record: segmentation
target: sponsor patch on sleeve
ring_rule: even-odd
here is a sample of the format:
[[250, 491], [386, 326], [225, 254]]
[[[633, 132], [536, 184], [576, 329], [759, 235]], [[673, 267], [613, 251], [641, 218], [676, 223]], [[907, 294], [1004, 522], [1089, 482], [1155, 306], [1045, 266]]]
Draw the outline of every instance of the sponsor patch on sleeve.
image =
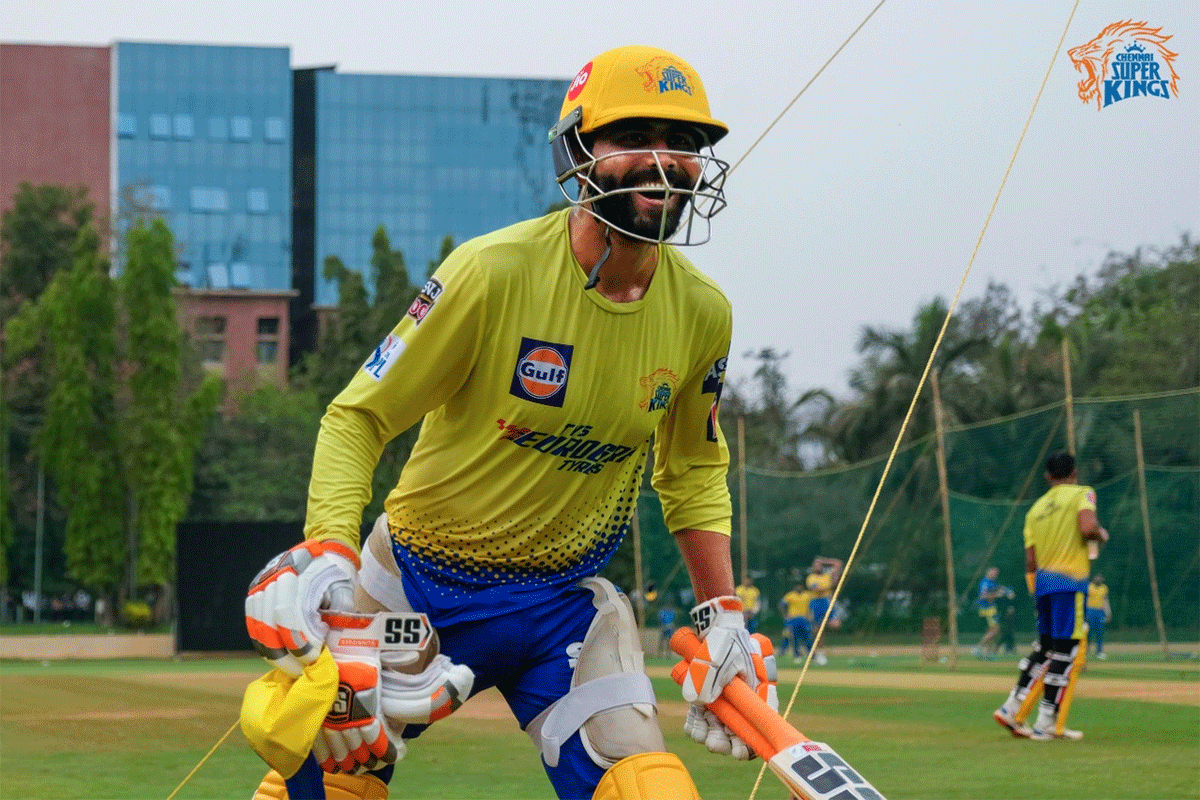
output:
[[435, 278], [431, 277], [427, 281], [410, 306], [406, 315], [410, 317], [419, 325], [432, 309], [444, 289], [442, 283]]
[[406, 346], [404, 341], [393, 333], [389, 333], [364, 364], [362, 369], [378, 381], [382, 380], [393, 364], [404, 351]]

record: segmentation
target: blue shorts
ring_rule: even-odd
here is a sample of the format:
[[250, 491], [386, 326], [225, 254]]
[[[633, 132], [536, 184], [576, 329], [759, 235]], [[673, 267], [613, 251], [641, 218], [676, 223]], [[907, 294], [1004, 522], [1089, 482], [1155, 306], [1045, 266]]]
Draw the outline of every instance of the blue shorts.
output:
[[831, 597], [814, 597], [810, 603], [810, 614], [813, 626], [819, 627], [829, 608]]
[[[582, 587], [569, 587], [553, 597], [542, 597], [535, 605], [507, 609], [503, 616], [485, 616], [444, 625], [439, 624], [437, 608], [420, 608], [420, 597], [409, 594], [415, 610], [427, 613], [440, 638], [440, 650], [453, 661], [470, 667], [476, 675], [471, 695], [495, 686], [501, 692], [523, 731], [536, 716], [569, 691], [574, 670], [574, 658], [595, 615], [592, 590]], [[606, 769], [595, 764], [584, 749], [578, 731], [562, 746], [556, 767], [543, 766], [559, 798], [590, 798]], [[403, 732], [404, 739], [416, 738], [427, 726], [408, 725]]]
[[1085, 596], [1084, 592], [1056, 592], [1039, 595], [1036, 600], [1038, 632], [1042, 635], [1048, 635], [1056, 639], [1084, 639], [1084, 620], [1083, 605]]

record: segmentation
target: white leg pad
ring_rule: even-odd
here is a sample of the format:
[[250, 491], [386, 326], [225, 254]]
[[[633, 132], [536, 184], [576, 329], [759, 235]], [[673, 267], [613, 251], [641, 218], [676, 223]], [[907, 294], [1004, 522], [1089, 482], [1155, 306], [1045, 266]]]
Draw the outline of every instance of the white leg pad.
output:
[[640, 753], [665, 751], [665, 746], [656, 716], [656, 702], [651, 683], [644, 670], [644, 655], [630, 603], [609, 581], [601, 578], [586, 578], [578, 584], [593, 591], [593, 604], [597, 612], [581, 646], [569, 693], [545, 710], [527, 726], [526, 732], [540, 749], [547, 766], [557, 766], [561, 746], [578, 730], [587, 753], [598, 766], [609, 768], [622, 759]]

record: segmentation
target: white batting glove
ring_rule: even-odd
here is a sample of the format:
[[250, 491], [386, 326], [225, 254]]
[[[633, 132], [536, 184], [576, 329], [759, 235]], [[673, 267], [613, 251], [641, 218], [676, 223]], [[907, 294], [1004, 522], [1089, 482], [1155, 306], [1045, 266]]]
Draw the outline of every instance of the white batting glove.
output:
[[334, 656], [339, 670], [339, 682], [337, 698], [325, 719], [313, 746], [313, 754], [325, 772], [358, 774], [394, 763], [405, 756], [406, 748], [402, 739], [391, 730], [381, 712], [382, 685], [380, 664], [354, 660], [340, 660], [336, 652]]
[[778, 707], [775, 660], [770, 640], [760, 635], [751, 636], [745, 627], [741, 601], [731, 595], [709, 600], [693, 608], [690, 614], [701, 641], [701, 646], [689, 664], [688, 676], [682, 687], [684, 699], [692, 705], [685, 723], [685, 731], [693, 740], [703, 744], [712, 752], [732, 755], [739, 760], [749, 760], [755, 756], [743, 740], [726, 727], [706, 706], [718, 697], [729, 682], [739, 676], [776, 711]]
[[316, 661], [330, 627], [321, 618], [321, 610], [351, 610], [357, 571], [359, 564], [358, 555], [346, 545], [335, 541], [306, 540], [273, 559], [252, 581], [245, 604], [247, 629], [257, 651], [274, 666], [293, 676], [299, 676], [306, 665]]
[[412, 674], [385, 668], [382, 674], [382, 709], [389, 722], [399, 730], [406, 724], [428, 724], [443, 718], [459, 708], [470, 695], [474, 679], [474, 672], [465, 665], [453, 663], [447, 656], [439, 654], [420, 673]]

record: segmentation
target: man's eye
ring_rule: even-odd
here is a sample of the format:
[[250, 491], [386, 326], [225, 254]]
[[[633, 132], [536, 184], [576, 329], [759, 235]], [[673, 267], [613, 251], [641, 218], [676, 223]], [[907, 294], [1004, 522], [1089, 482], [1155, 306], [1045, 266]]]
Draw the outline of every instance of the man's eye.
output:
[[678, 134], [670, 137], [667, 142], [669, 149], [674, 150], [694, 153], [698, 151], [698, 146], [696, 141], [692, 136], [684, 134]]

